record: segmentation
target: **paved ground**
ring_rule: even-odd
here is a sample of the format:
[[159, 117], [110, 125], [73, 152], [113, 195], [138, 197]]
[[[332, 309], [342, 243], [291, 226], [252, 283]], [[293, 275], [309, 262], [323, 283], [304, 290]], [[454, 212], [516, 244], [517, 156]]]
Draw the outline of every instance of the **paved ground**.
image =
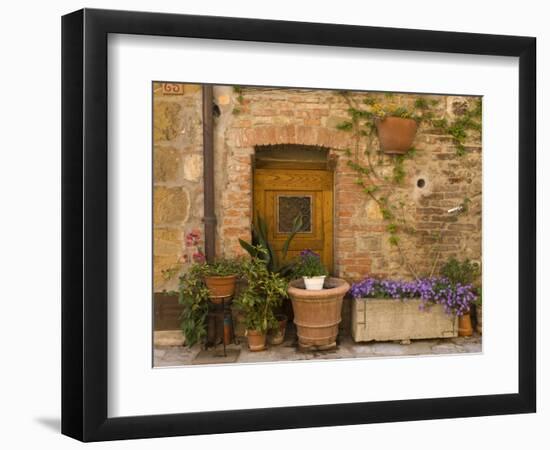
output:
[[386, 342], [356, 343], [348, 336], [341, 337], [338, 347], [329, 351], [303, 352], [298, 349], [295, 335], [289, 327], [284, 343], [278, 346], [270, 346], [266, 351], [258, 352], [250, 352], [247, 347], [246, 338], [242, 338], [239, 345], [234, 344], [227, 346], [227, 357], [223, 357], [223, 348], [221, 344], [214, 348], [204, 352], [198, 344], [190, 348], [185, 346], [169, 347], [154, 347], [154, 367], [181, 366], [195, 364], [247, 363], [304, 360], [339, 359], [350, 358], [387, 357], [422, 355], [452, 354], [463, 353], [478, 353], [482, 352], [481, 336], [475, 334], [471, 337], [464, 337], [413, 341], [409, 344], [402, 344], [398, 342]]

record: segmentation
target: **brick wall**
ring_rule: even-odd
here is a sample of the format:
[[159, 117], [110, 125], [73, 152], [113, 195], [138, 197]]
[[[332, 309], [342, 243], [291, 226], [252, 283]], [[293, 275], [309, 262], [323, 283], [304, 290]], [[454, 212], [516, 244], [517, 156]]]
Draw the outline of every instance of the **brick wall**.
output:
[[[219, 86], [214, 89], [215, 100], [220, 108], [220, 115], [215, 122], [217, 245], [218, 254], [233, 256], [243, 253], [237, 238], [249, 239], [252, 205], [252, 175], [251, 158], [257, 145], [282, 144], [316, 145], [330, 148], [330, 157], [337, 159], [335, 175], [335, 213], [334, 230], [335, 270], [337, 275], [354, 280], [369, 274], [411, 278], [410, 266], [419, 274], [430, 272], [434, 260], [438, 266], [450, 256], [481, 260], [481, 142], [473, 134], [467, 141], [465, 156], [457, 156], [451, 137], [425, 125], [419, 128], [414, 144], [417, 149], [417, 155], [404, 163], [406, 176], [395, 194], [403, 200], [402, 212], [417, 233], [402, 236], [400, 250], [388, 243], [387, 225], [374, 201], [369, 199], [356, 183], [357, 175], [346, 163], [349, 158], [364, 162], [363, 147], [355, 151], [355, 141], [350, 133], [338, 130], [335, 126], [349, 118], [347, 100], [336, 91], [247, 88], [238, 93], [231, 87]], [[158, 134], [162, 139], [154, 145], [170, 159], [174, 155], [181, 158], [177, 171], [183, 171], [187, 163], [183, 160], [194, 155], [198, 160], [202, 151], [200, 128], [200, 97], [195, 92], [179, 97], [155, 96], [155, 105], [162, 104], [159, 110], [174, 129], [183, 129], [188, 126], [193, 130], [180, 136], [167, 125]], [[169, 224], [155, 222], [155, 231], [169, 229], [175, 235], [167, 235], [163, 242], [181, 246], [181, 232], [190, 226], [199, 226], [202, 212], [202, 180], [195, 178], [191, 181], [181, 175], [172, 188], [186, 190], [191, 206], [187, 219], [176, 218]], [[440, 102], [432, 109], [437, 117], [445, 117], [450, 121], [475, 100], [467, 97], [445, 96], [424, 96]], [[410, 106], [418, 96], [374, 94], [380, 102], [390, 102]], [[390, 156], [376, 157], [376, 167], [381, 175], [390, 174], [394, 167]], [[465, 198], [470, 199], [467, 212], [459, 215], [448, 214], [447, 210], [463, 203]], [[156, 198], [165, 199], [164, 181], [155, 182]], [[162, 264], [168, 263], [168, 255], [158, 253], [155, 245], [155, 258]], [[349, 94], [352, 99], [360, 102], [365, 94]], [[181, 104], [181, 109], [174, 113], [172, 103]], [[422, 188], [417, 184], [421, 178], [425, 182]], [[349, 157], [344, 149], [353, 149]], [[377, 147], [376, 137], [372, 146]], [[155, 290], [162, 285], [155, 283]]]

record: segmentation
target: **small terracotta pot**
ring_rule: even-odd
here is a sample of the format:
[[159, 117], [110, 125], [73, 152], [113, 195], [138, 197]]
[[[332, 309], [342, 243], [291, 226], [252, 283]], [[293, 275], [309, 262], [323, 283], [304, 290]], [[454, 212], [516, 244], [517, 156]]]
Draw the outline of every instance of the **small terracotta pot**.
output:
[[210, 293], [210, 297], [212, 302], [216, 304], [222, 303], [222, 298], [226, 297], [230, 297], [234, 295], [236, 283], [237, 275], [230, 275], [228, 276], [206, 276], [204, 279], [206, 286]]
[[277, 330], [272, 330], [268, 336], [270, 344], [275, 345], [279, 345], [283, 343], [285, 338], [287, 322], [288, 320], [286, 315], [281, 314], [276, 316], [279, 325]]
[[413, 119], [394, 117], [385, 117], [387, 118], [375, 120], [376, 126], [381, 149], [384, 153], [391, 154], [405, 154], [412, 146], [417, 130], [417, 122]]
[[247, 330], [248, 345], [251, 352], [261, 351], [265, 350], [266, 346], [266, 334], [256, 330]]
[[458, 321], [458, 335], [463, 337], [472, 336], [473, 332], [472, 324], [471, 319], [470, 313], [466, 313], [461, 316], [459, 316]]

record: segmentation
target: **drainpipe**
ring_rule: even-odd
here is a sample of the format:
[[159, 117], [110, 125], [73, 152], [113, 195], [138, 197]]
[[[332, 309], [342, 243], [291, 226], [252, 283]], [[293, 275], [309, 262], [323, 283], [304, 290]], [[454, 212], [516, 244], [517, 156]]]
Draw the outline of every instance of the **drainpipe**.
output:
[[215, 246], [216, 220], [214, 205], [214, 157], [213, 134], [213, 89], [212, 85], [203, 85], [202, 93], [203, 95], [202, 100], [203, 108], [202, 112], [203, 126], [203, 169], [204, 191], [204, 217], [203, 217], [205, 237], [205, 255], [208, 262], [212, 262], [215, 257]]

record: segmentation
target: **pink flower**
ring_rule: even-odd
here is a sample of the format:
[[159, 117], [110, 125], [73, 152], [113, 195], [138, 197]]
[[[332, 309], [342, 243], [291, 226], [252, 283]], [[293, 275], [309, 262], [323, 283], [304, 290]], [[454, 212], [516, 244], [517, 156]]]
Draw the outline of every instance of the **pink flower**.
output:
[[194, 262], [199, 263], [204, 263], [206, 259], [205, 255], [203, 254], [201, 250], [196, 251], [198, 252], [193, 253], [192, 257]]
[[200, 230], [196, 229], [195, 229], [185, 235], [185, 241], [186, 247], [198, 246], [197, 245], [199, 244], [201, 235]]

